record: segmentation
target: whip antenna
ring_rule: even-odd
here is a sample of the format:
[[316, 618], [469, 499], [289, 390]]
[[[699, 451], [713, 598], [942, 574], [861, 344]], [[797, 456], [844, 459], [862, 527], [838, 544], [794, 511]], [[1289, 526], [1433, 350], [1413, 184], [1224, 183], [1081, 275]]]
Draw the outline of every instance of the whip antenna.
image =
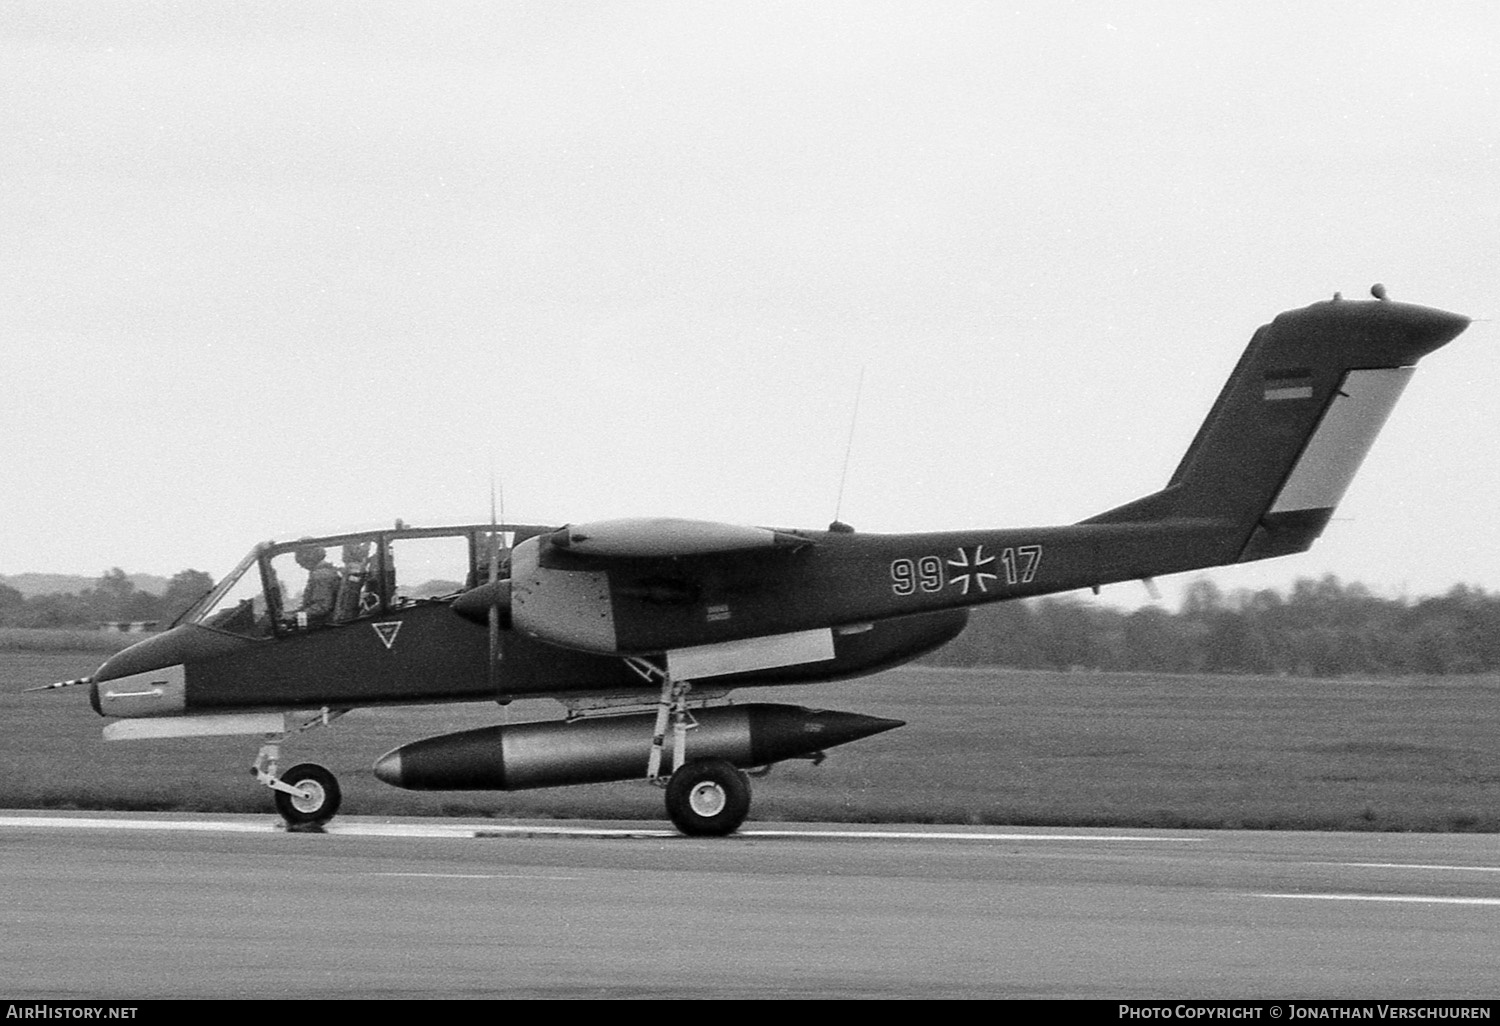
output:
[[844, 531], [853, 530], [847, 525], [839, 520], [852, 450], [865, 374], [865, 366], [861, 365], [857, 381], [856, 392], [850, 423], [833, 521], [830, 525], [831, 531]]

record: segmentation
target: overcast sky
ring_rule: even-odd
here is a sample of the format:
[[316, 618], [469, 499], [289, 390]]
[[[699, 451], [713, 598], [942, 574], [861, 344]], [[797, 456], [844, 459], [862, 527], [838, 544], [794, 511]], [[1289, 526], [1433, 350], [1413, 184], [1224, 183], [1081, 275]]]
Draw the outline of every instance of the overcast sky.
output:
[[[1069, 523], [1163, 486], [1253, 330], [1281, 311], [1385, 282], [1392, 297], [1486, 318], [1500, 311], [1500, 8], [1492, 3], [736, 3], [0, 2], [0, 573], [225, 570], [255, 541], [375, 525], [485, 521], [493, 468], [511, 520], [553, 523], [653, 514], [819, 529], [833, 519], [860, 368], [865, 380], [840, 518], [868, 531]], [[1500, 330], [1483, 322], [1425, 361], [1323, 539], [1309, 554], [1211, 574], [1226, 591], [1332, 572], [1388, 595], [1437, 593], [1460, 581], [1500, 591]], [[1114, 586], [1103, 600], [1136, 603], [1139, 586]]]

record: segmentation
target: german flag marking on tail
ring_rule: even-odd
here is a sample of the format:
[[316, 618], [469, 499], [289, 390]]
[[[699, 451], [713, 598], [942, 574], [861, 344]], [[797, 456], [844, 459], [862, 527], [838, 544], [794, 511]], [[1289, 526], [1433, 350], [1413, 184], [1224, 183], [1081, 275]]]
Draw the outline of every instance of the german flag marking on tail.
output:
[[1265, 401], [1279, 401], [1309, 399], [1313, 397], [1312, 374], [1310, 368], [1291, 368], [1293, 369], [1270, 370], [1265, 373], [1264, 396]]

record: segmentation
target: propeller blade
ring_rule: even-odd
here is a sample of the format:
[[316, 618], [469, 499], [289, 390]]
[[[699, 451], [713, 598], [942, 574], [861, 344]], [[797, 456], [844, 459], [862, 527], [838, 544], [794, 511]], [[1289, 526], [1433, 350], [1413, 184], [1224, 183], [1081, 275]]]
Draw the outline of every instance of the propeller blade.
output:
[[488, 612], [488, 634], [489, 656], [488, 668], [489, 678], [489, 686], [492, 693], [498, 691], [498, 666], [501, 655], [500, 648], [499, 623], [499, 606], [491, 606]]
[[[488, 630], [488, 685], [492, 693], [498, 692], [498, 668], [502, 653], [500, 645], [500, 609], [498, 601], [490, 605], [487, 612]], [[488, 586], [493, 588], [498, 584], [499, 552], [503, 538], [497, 518], [497, 503], [496, 498], [497, 486], [496, 477], [492, 467], [490, 483], [490, 520]], [[508, 587], [504, 596], [508, 604], [509, 594]], [[503, 509], [503, 491], [500, 499]]]

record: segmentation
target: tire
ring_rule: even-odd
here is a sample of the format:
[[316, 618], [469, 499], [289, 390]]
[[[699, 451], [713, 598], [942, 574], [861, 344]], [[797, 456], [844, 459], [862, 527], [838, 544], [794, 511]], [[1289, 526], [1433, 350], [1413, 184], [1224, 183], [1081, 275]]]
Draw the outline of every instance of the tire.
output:
[[281, 776], [282, 781], [292, 786], [311, 791], [306, 799], [278, 790], [273, 792], [276, 808], [288, 825], [293, 828], [326, 823], [334, 817], [341, 805], [341, 791], [334, 775], [324, 767], [314, 764], [299, 764]]
[[725, 759], [693, 759], [672, 773], [665, 795], [668, 815], [676, 827], [686, 836], [725, 836], [736, 830], [744, 821], [749, 811], [751, 792], [749, 781], [745, 774]]

